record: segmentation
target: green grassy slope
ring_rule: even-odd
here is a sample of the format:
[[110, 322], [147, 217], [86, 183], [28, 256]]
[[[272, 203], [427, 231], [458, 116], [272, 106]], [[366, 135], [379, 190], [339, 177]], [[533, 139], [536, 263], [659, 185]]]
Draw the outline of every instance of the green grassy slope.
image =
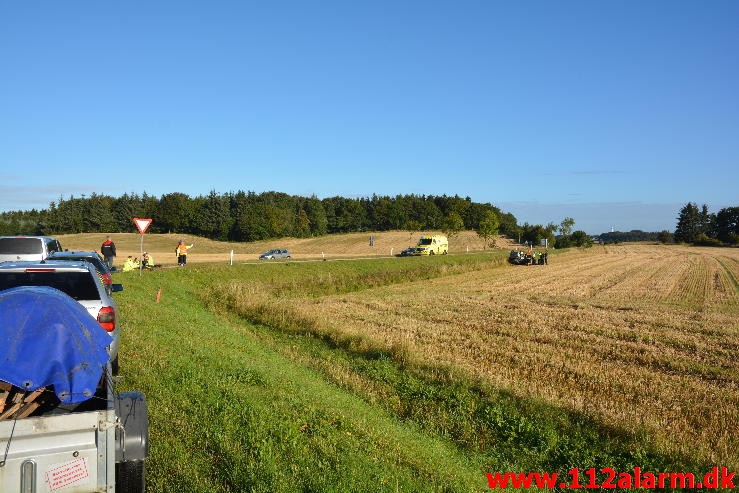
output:
[[[471, 491], [483, 487], [486, 478], [479, 465], [469, 463], [453, 444], [420, 432], [416, 427], [396, 421], [388, 413], [331, 384], [317, 372], [278, 353], [250, 334], [258, 328], [220, 318], [203, 308], [198, 292], [214, 278], [202, 270], [192, 268], [146, 273], [145, 277], [116, 275], [126, 286], [119, 298], [124, 335], [121, 360], [124, 388], [146, 392], [151, 420], [151, 459], [148, 466], [150, 491]], [[160, 304], [154, 301], [159, 286], [163, 294]]]

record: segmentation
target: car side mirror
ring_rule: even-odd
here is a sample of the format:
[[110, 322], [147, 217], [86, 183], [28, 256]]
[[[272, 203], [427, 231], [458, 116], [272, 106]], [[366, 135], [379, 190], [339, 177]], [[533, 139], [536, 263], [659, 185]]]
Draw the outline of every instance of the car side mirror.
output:
[[122, 284], [111, 284], [111, 292], [120, 292], [124, 289]]

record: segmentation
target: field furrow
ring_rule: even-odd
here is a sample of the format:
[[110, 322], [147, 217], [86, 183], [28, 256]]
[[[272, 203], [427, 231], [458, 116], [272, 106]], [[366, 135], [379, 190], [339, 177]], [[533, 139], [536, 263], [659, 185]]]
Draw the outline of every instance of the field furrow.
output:
[[450, 364], [523, 397], [537, 397], [635, 433], [645, 429], [664, 449], [689, 455], [695, 453], [707, 460], [739, 464], [739, 445], [734, 437], [739, 423], [739, 324], [736, 306], [737, 292], [724, 265], [735, 265], [736, 249], [720, 262], [709, 253], [691, 248], [629, 245], [556, 255], [548, 266], [492, 268], [436, 279], [299, 302], [300, 313], [331, 331], [372, 337], [387, 345], [407, 347], [417, 360]]

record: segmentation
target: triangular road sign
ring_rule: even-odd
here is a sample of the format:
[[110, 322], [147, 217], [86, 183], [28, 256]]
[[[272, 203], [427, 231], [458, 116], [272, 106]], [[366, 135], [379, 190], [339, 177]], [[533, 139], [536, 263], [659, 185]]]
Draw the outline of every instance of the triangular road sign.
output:
[[148, 228], [152, 221], [152, 219], [148, 218], [133, 218], [133, 220], [141, 234], [144, 234], [147, 228]]

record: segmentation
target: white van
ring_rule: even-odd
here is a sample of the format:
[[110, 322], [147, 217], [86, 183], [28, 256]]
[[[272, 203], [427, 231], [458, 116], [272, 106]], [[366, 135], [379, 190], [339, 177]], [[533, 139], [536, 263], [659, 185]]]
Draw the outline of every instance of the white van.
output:
[[11, 261], [40, 261], [45, 259], [51, 252], [58, 251], [62, 251], [61, 245], [57, 239], [51, 237], [41, 236], [0, 236], [0, 262]]

